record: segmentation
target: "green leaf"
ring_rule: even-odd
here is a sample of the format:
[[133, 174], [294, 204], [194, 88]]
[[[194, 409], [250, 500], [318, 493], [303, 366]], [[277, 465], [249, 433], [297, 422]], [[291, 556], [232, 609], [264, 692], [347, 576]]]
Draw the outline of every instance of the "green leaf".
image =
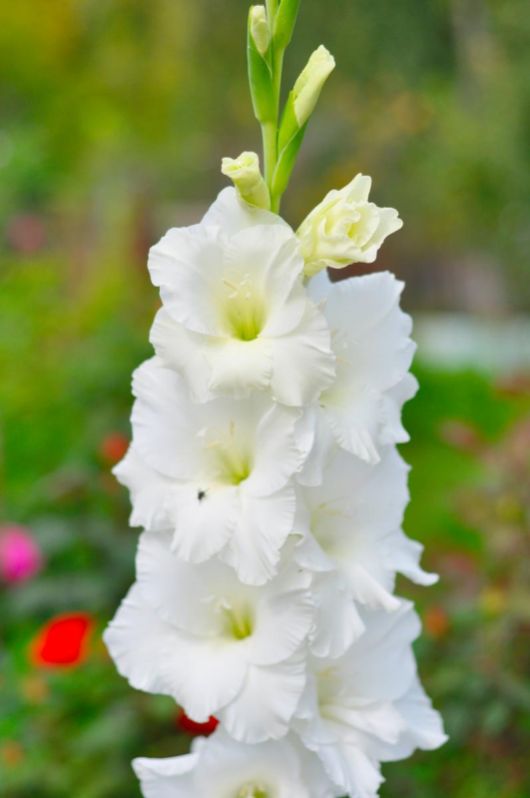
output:
[[272, 195], [279, 198], [286, 190], [299, 151], [304, 137], [307, 126], [307, 124], [298, 130], [287, 144], [280, 151], [272, 183]]
[[247, 51], [248, 73], [251, 97], [255, 116], [260, 123], [264, 123], [274, 121], [275, 117], [275, 107], [272, 74], [269, 63], [263, 55], [259, 52], [251, 32], [249, 24], [247, 40]]

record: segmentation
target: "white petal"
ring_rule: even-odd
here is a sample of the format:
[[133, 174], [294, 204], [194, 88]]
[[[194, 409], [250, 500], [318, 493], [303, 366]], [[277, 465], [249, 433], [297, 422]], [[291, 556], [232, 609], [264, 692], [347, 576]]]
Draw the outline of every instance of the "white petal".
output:
[[319, 751], [324, 767], [329, 776], [340, 788], [356, 798], [376, 798], [383, 779], [376, 763], [359, 748], [352, 744], [342, 743], [344, 744], [323, 746]]
[[281, 402], [288, 405], [297, 406], [307, 405], [316, 400], [324, 389], [331, 384], [335, 376], [334, 359], [330, 346], [330, 333], [323, 315], [313, 306], [308, 303], [303, 317], [298, 327], [289, 334], [274, 340], [272, 352], [273, 362], [273, 375], [271, 384], [273, 395]]
[[389, 613], [378, 611], [364, 611], [361, 615], [365, 625], [365, 632], [352, 646], [342, 661], [341, 670], [344, 679], [348, 681], [354, 694], [365, 699], [373, 701], [391, 701], [401, 697], [409, 688], [415, 676], [416, 666], [410, 643], [418, 636], [420, 627], [418, 618], [409, 602], [402, 602], [402, 609]]
[[161, 473], [176, 478], [186, 478], [200, 468], [200, 454], [195, 435], [197, 422], [193, 415], [194, 407], [189, 398], [184, 382], [176, 373], [164, 367], [157, 358], [152, 358], [141, 365], [135, 372], [133, 378], [133, 390], [137, 400], [132, 410], [133, 439], [135, 445], [147, 464]]
[[252, 206], [240, 200], [234, 187], [228, 187], [221, 191], [202, 219], [202, 223], [207, 226], [220, 227], [226, 234], [231, 235], [244, 229], [258, 225], [280, 226], [288, 228], [287, 223], [279, 216], [269, 211]]
[[371, 464], [377, 463], [380, 458], [377, 445], [382, 412], [382, 395], [369, 385], [352, 381], [345, 392], [334, 393], [333, 389], [323, 397], [322, 411], [328, 423], [339, 446], [358, 457], [362, 460]]
[[[225, 251], [225, 269], [232, 283], [235, 276], [244, 278], [249, 276], [253, 284], [262, 295], [266, 306], [266, 316], [262, 334], [266, 337], [270, 338], [292, 330], [299, 322], [303, 314], [306, 303], [305, 294], [301, 288], [300, 278], [304, 265], [298, 249], [297, 239], [287, 225], [257, 226], [241, 231], [231, 237]], [[298, 290], [293, 290], [297, 286]]]
[[267, 496], [277, 491], [284, 486], [292, 475], [300, 470], [308, 453], [312, 440], [304, 435], [304, 429], [296, 427], [300, 416], [300, 411], [288, 408], [273, 404], [260, 420], [256, 433], [256, 441], [252, 472], [245, 484], [245, 491], [257, 496]]
[[255, 585], [263, 584], [275, 575], [280, 556], [280, 550], [293, 528], [296, 500], [293, 486], [287, 485], [271, 496], [263, 498], [243, 495], [241, 514], [227, 548], [223, 553], [223, 559], [236, 569], [239, 579], [246, 584]]
[[400, 736], [398, 742], [393, 745], [386, 745], [378, 741], [377, 746], [373, 745], [378, 757], [382, 761], [395, 761], [409, 757], [418, 748], [425, 750], [433, 750], [444, 744], [448, 738], [444, 732], [440, 714], [433, 709], [430, 701], [417, 678], [405, 696], [396, 703], [396, 709], [401, 715], [405, 730]]
[[114, 468], [113, 472], [121, 484], [127, 487], [130, 491], [133, 508], [130, 520], [131, 526], [141, 526], [147, 529], [167, 529], [174, 523], [173, 504], [171, 496], [172, 490], [172, 481], [147, 466], [133, 444], [122, 461]]
[[272, 359], [270, 342], [265, 338], [259, 337], [254, 340], [246, 341], [230, 338], [208, 339], [203, 348], [208, 364], [207, 368], [210, 374], [208, 388], [213, 394], [229, 392], [236, 397], [244, 397], [252, 390], [266, 389], [270, 383], [272, 371]]
[[172, 545], [174, 552], [186, 562], [201, 563], [220, 552], [230, 539], [236, 526], [240, 508], [240, 496], [237, 486], [222, 486], [210, 490], [201, 488], [200, 484], [191, 484], [174, 490], [176, 506], [177, 520], [174, 530]]
[[192, 798], [195, 794], [193, 788], [193, 780], [192, 773], [198, 762], [198, 755], [194, 753], [184, 756], [180, 756], [164, 759], [137, 758], [133, 760], [133, 768], [141, 784], [142, 792], [145, 798]]
[[[192, 566], [179, 560], [170, 550], [171, 536], [167, 534], [144, 533], [140, 538], [136, 561], [138, 581], [145, 601], [166, 621], [185, 631], [200, 635], [209, 635], [215, 632], [218, 627], [218, 620], [212, 618], [211, 600], [212, 592], [215, 586], [211, 577], [211, 569], [202, 567]], [[225, 568], [220, 564], [215, 562], [215, 568]]]
[[123, 600], [115, 616], [104, 633], [104, 641], [121, 675], [128, 679], [131, 685], [137, 689], [149, 692], [171, 695], [171, 688], [160, 666], [166, 657], [168, 648], [175, 641], [168, 626], [145, 601], [138, 585], [134, 584]]
[[222, 274], [223, 263], [226, 240], [218, 228], [214, 228], [203, 225], [197, 225], [186, 228], [171, 229], [164, 236], [149, 252], [148, 265], [153, 284], [158, 287], [165, 307], [170, 316], [189, 330], [199, 333], [213, 335], [217, 334], [219, 326], [216, 303], [217, 284]]
[[351, 593], [341, 581], [337, 574], [328, 573], [318, 575], [315, 579], [314, 591], [317, 614], [316, 618], [315, 633], [311, 646], [311, 650], [316, 657], [324, 657], [335, 658], [340, 657], [363, 632], [364, 626], [357, 609], [351, 597]]
[[305, 668], [304, 657], [298, 654], [285, 662], [270, 667], [252, 666], [248, 673], [244, 688], [238, 697], [222, 712], [221, 722], [231, 736], [237, 740], [253, 744], [270, 739], [279, 739], [287, 733], [290, 721], [295, 711], [305, 684]]
[[301, 589], [280, 593], [275, 590], [273, 594], [264, 596], [258, 607], [256, 615], [256, 625], [249, 657], [254, 664], [261, 665], [272, 665], [287, 659], [298, 650], [306, 638], [313, 624], [314, 609], [310, 594], [307, 590]]
[[209, 388], [211, 367], [206, 355], [208, 343], [212, 338], [188, 330], [172, 318], [163, 306], [157, 313], [150, 334], [150, 340], [157, 355], [166, 366], [175, 369], [184, 377], [194, 399], [198, 401], [206, 401], [210, 396]]
[[237, 642], [214, 639], [195, 639], [187, 635], [184, 641], [172, 654], [172, 661], [168, 668], [174, 697], [191, 719], [199, 723], [206, 722], [211, 715], [217, 715], [223, 708], [233, 702], [241, 691], [248, 668], [245, 658], [238, 646]]
[[387, 562], [387, 567], [405, 575], [412, 581], [418, 584], [425, 585], [432, 585], [438, 581], [438, 575], [426, 572], [420, 567], [419, 562], [424, 547], [419, 543], [408, 538], [401, 530], [397, 530], [394, 535], [388, 537], [385, 543], [385, 555]]

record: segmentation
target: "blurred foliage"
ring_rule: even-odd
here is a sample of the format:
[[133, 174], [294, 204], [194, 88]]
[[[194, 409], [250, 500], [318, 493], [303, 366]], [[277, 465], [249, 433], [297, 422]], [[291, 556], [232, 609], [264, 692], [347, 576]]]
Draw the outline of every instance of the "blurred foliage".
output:
[[[139, 794], [128, 762], [135, 755], [167, 756], [186, 750], [190, 738], [176, 730], [172, 701], [134, 692], [116, 673], [98, 636], [132, 579], [136, 533], [127, 529], [128, 499], [110, 475], [108, 435], [128, 434], [130, 372], [150, 351], [146, 336], [158, 300], [144, 273], [147, 246], [175, 219], [191, 223], [221, 185], [220, 157], [260, 146], [247, 95], [243, 42], [247, 2], [233, 0], [19, 0], [0, 9], [0, 213], [6, 221], [0, 245], [0, 521], [28, 524], [43, 550], [47, 565], [36, 579], [16, 587], [0, 586], [0, 793], [7, 798], [117, 798]], [[288, 79], [294, 78], [310, 49], [325, 41], [339, 63], [314, 120], [285, 210], [295, 224], [327, 188], [345, 183], [357, 170], [374, 175], [376, 201], [396, 205], [409, 224], [384, 250], [381, 264], [411, 277], [408, 299], [441, 307], [447, 299], [434, 276], [447, 273], [456, 306], [466, 291], [457, 266], [468, 257], [480, 264], [478, 289], [489, 268], [511, 296], [508, 306], [528, 308], [530, 291], [523, 255], [528, 244], [530, 88], [530, 19], [523, 0], [334, 0], [333, 12], [307, 0], [287, 66]], [[419, 366], [422, 389], [405, 413], [413, 441], [403, 452], [413, 466], [407, 532], [428, 545], [425, 564], [443, 575], [439, 585], [427, 591], [402, 583], [402, 592], [418, 601], [426, 628], [417, 650], [427, 687], [445, 717], [451, 740], [440, 752], [416, 755], [410, 762], [386, 766], [386, 798], [526, 798], [530, 792], [524, 765], [529, 736], [528, 652], [521, 643], [528, 631], [529, 433], [530, 391], [526, 377], [507, 387], [473, 373], [441, 373]], [[47, 619], [66, 610], [91, 612], [98, 623], [87, 661], [75, 668], [54, 670], [31, 665], [27, 648]]]

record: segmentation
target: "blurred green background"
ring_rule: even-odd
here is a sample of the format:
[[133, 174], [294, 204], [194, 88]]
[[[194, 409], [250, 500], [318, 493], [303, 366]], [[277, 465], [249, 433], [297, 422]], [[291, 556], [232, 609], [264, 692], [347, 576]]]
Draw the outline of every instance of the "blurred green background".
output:
[[[127, 529], [128, 499], [109, 473], [129, 434], [130, 372], [150, 352], [146, 336], [158, 300], [144, 269], [147, 249], [170, 225], [193, 223], [224, 183], [219, 171], [220, 157], [260, 146], [246, 88], [244, 34], [247, 3], [240, 0], [19, 0], [0, 9], [0, 210], [2, 221], [0, 268], [0, 526], [24, 525], [43, 553], [41, 572], [22, 583], [0, 582], [0, 793], [7, 798], [120, 798], [139, 794], [128, 762], [134, 755], [172, 755], [190, 746], [171, 701], [136, 693], [117, 675], [100, 641], [100, 633], [132, 579], [136, 532]], [[413, 440], [402, 452], [413, 467], [406, 531], [427, 545], [425, 565], [442, 573], [441, 584], [427, 591], [401, 583], [402, 593], [417, 600], [426, 630], [417, 647], [421, 672], [452, 739], [443, 749], [385, 768], [384, 798], [528, 798], [527, 750], [530, 739], [529, 632], [530, 622], [530, 368], [529, 341], [530, 275], [526, 259], [530, 240], [530, 17], [525, 0], [333, 0], [332, 4], [305, 0], [287, 65], [287, 80], [293, 80], [311, 50], [324, 41], [339, 62], [312, 124], [283, 210], [295, 225], [330, 187], [339, 187], [360, 171], [374, 176], [374, 200], [397, 207], [407, 226], [384, 246], [377, 268], [390, 268], [408, 281], [405, 304], [418, 320], [420, 351], [415, 368], [423, 388], [405, 412]], [[69, 667], [46, 665], [31, 654], [44, 624], [66, 612], [85, 612], [95, 623], [84, 657]]]

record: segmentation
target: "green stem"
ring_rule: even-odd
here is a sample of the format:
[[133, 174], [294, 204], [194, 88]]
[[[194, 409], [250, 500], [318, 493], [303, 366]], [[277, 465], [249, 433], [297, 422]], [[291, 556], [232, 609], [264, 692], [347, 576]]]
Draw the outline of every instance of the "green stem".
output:
[[269, 122], [262, 125], [262, 133], [264, 164], [264, 173], [265, 180], [270, 189], [277, 159], [277, 122]]
[[274, 105], [275, 113], [274, 120], [263, 125], [262, 126], [263, 152], [264, 156], [265, 179], [269, 188], [271, 199], [271, 211], [278, 213], [280, 205], [280, 197], [275, 196], [272, 191], [272, 184], [278, 156], [277, 148], [278, 132], [279, 112], [284, 53], [284, 49], [273, 49], [271, 57], [272, 78], [274, 95]]

